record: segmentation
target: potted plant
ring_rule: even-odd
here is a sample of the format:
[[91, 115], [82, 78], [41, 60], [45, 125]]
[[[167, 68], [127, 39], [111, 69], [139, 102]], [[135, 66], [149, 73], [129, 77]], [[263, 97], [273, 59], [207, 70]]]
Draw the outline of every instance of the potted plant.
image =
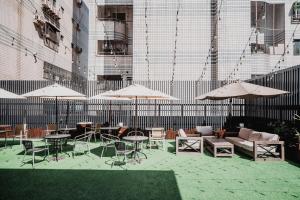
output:
[[[295, 128], [294, 130], [296, 134], [295, 135], [296, 138], [298, 143], [300, 143], [300, 132]], [[294, 118], [296, 121], [300, 121], [300, 117], [297, 113], [296, 115], [295, 113]]]

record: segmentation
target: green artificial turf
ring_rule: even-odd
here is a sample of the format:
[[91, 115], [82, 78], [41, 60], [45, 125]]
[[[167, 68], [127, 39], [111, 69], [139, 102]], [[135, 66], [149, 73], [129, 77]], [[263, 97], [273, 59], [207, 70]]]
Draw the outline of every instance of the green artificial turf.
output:
[[[238, 154], [231, 158], [214, 158], [207, 152], [198, 156], [181, 155], [177, 157], [174, 153], [174, 141], [168, 141], [168, 151], [144, 149], [149, 159], [144, 159], [141, 164], [128, 164], [124, 166], [111, 166], [113, 152], [107, 152], [104, 157], [100, 159], [101, 149], [98, 143], [92, 143], [91, 153], [87, 155], [79, 155], [74, 158], [70, 157], [66, 154], [60, 154], [65, 158], [57, 162], [52, 160], [50, 155], [45, 161], [42, 155], [36, 157], [35, 169], [31, 169], [30, 154], [25, 158], [29, 161], [22, 165], [23, 151], [19, 145], [0, 150], [0, 182], [1, 194], [0, 199], [12, 200], [17, 199], [66, 199], [114, 199], [118, 200], [125, 199], [132, 200], [137, 199], [142, 200], [155, 199], [209, 200], [236, 199], [243, 200], [268, 199], [285, 200], [289, 199], [293, 200], [300, 199], [300, 168], [295, 164], [287, 162], [255, 162], [248, 158]], [[70, 152], [71, 146], [64, 148]]]

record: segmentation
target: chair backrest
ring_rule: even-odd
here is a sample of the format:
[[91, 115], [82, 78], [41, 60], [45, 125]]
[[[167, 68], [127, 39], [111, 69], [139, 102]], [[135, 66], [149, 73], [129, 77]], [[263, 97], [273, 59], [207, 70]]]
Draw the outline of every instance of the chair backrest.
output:
[[140, 131], [131, 131], [126, 135], [129, 136], [144, 136], [144, 133]]
[[52, 124], [47, 124], [47, 128], [46, 126], [47, 130], [56, 130], [57, 127], [56, 124], [50, 123]]
[[187, 137], [187, 136], [184, 130], [183, 129], [179, 129], [178, 131], [178, 135], [181, 137]]
[[200, 136], [210, 136], [214, 135], [213, 129], [212, 126], [196, 126], [196, 131], [202, 135]]
[[114, 143], [116, 152], [121, 152], [126, 151], [126, 143], [122, 141], [115, 141]]
[[101, 124], [100, 123], [96, 123], [94, 131], [96, 132], [94, 133], [100, 133], [101, 131]]
[[164, 138], [165, 136], [164, 132], [164, 128], [152, 128], [151, 130], [150, 137], [153, 138]]
[[15, 135], [23, 136], [27, 137], [27, 135], [26, 124], [17, 124], [15, 128]]
[[109, 134], [102, 134], [101, 136], [103, 141], [105, 142], [109, 142], [120, 141], [120, 138], [116, 136]]
[[124, 133], [125, 135], [125, 131], [128, 129], [125, 127], [121, 127], [118, 132], [118, 137], [122, 136]]
[[31, 149], [33, 149], [33, 142], [29, 140], [22, 140], [22, 144], [23, 144], [25, 150], [27, 151]]

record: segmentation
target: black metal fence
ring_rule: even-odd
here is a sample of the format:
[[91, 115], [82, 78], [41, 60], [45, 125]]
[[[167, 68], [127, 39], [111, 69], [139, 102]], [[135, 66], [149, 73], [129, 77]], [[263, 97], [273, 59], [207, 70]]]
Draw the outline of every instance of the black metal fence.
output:
[[[136, 83], [170, 94], [180, 99], [179, 101], [157, 101], [157, 107], [153, 100], [140, 100], [138, 108], [138, 126], [142, 128], [150, 126], [159, 126], [176, 129], [181, 128], [192, 128], [203, 123], [214, 126], [215, 128], [222, 127], [228, 114], [229, 101], [195, 101], [195, 97], [210, 91], [212, 86], [220, 86], [222, 82], [200, 81], [202, 82], [192, 81], [175, 81], [172, 88], [170, 81], [144, 81]], [[13, 125], [26, 122], [29, 127], [45, 127], [46, 124], [55, 122], [55, 99], [29, 98], [25, 100], [0, 99], [0, 124], [9, 124]], [[108, 121], [109, 115], [109, 102], [102, 100], [91, 100], [87, 101], [73, 100], [61, 100], [58, 104], [60, 126], [65, 126], [67, 121], [68, 126], [75, 126], [77, 122], [84, 121], [91, 121], [95, 123], [103, 123]], [[59, 84], [69, 87], [79, 92], [85, 93], [89, 97], [93, 96], [106, 91], [119, 89], [130, 84], [130, 82], [114, 81], [90, 81], [85, 85], [73, 85], [68, 81], [63, 82], [59, 82]], [[51, 84], [53, 82], [36, 80], [21, 81], [17, 80], [1, 80], [0, 87], [7, 90], [18, 94], [22, 94]], [[122, 122], [126, 125], [131, 126], [134, 119], [133, 102], [112, 102], [112, 126]], [[232, 116], [245, 116], [244, 108], [242, 100], [233, 100]]]
[[262, 77], [251, 80], [250, 82], [256, 84], [270, 87], [285, 90], [291, 92], [287, 95], [283, 95], [273, 98], [260, 98], [249, 100], [245, 102], [245, 116], [253, 118], [262, 118], [268, 120], [292, 121], [295, 113], [300, 113], [300, 66], [294, 66], [296, 67], [289, 68], [272, 73]]

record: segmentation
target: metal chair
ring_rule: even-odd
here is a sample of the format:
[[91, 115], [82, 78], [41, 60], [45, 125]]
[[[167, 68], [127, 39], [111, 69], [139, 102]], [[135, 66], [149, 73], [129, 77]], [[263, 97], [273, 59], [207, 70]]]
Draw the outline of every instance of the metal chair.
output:
[[152, 144], [156, 144], [155, 145], [159, 146], [158, 143], [162, 143], [163, 149], [164, 150], [165, 150], [166, 142], [165, 137], [165, 133], [164, 128], [153, 128], [150, 130], [149, 139], [149, 146], [150, 150], [152, 148]]
[[34, 145], [33, 141], [29, 140], [23, 140], [22, 142], [24, 149], [24, 155], [22, 161], [24, 164], [24, 160], [27, 153], [32, 153], [32, 167], [34, 167], [35, 161], [35, 153], [41, 152], [44, 151], [45, 153], [44, 161], [47, 155], [49, 155], [49, 149], [47, 144], [45, 142], [45, 147], [41, 148], [43, 147], [34, 147]]
[[74, 138], [73, 148], [72, 157], [73, 155], [73, 159], [76, 154], [76, 152], [80, 152], [84, 153], [86, 152], [90, 153], [90, 148], [89, 144], [93, 133], [91, 132], [93, 131], [89, 132], [79, 135]]
[[103, 148], [101, 154], [101, 159], [103, 156], [104, 151], [106, 151], [108, 147], [109, 148], [115, 148], [115, 143], [116, 141], [120, 141], [120, 138], [116, 136], [108, 134], [102, 134], [101, 137], [101, 139], [103, 143]]
[[[115, 157], [116, 157], [118, 162], [120, 163], [120, 157], [123, 157], [123, 163], [127, 164], [127, 159], [128, 155], [133, 153], [134, 150], [129, 150], [127, 147], [127, 143], [122, 141], [116, 141], [114, 142], [115, 152]], [[114, 160], [113, 160], [111, 168], [112, 167], [114, 166], [116, 161]]]
[[96, 143], [96, 136], [97, 134], [101, 135], [101, 124], [100, 123], [96, 123], [95, 128], [94, 126], [90, 132], [94, 138], [94, 139]]
[[22, 145], [22, 141], [23, 139], [27, 139], [28, 133], [28, 131], [26, 127], [28, 125], [24, 124], [17, 124], [14, 130], [13, 141], [14, 143], [15, 138], [18, 138], [20, 141], [20, 145]]

